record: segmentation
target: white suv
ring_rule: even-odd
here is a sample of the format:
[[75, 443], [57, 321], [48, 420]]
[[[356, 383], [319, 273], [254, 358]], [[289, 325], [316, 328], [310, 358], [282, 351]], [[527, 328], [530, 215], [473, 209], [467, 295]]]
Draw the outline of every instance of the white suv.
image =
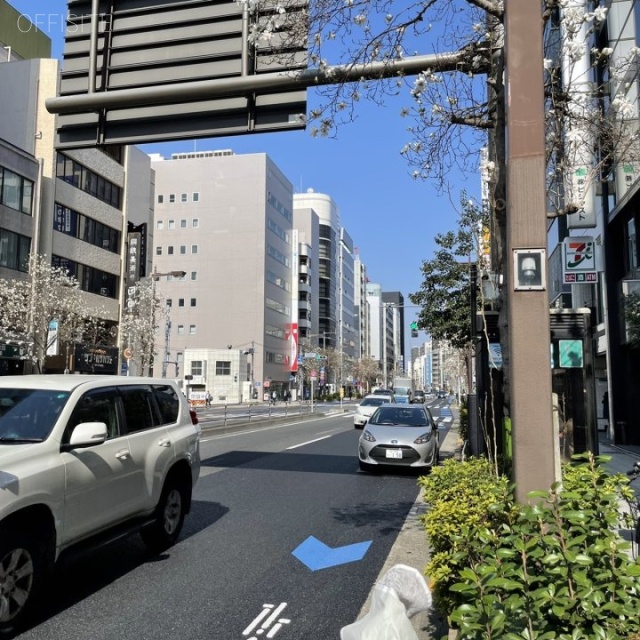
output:
[[176, 541], [191, 505], [192, 489], [200, 473], [200, 430], [197, 419], [177, 385], [171, 380], [112, 376], [38, 375], [0, 377], [0, 636], [18, 627], [34, 604], [56, 561], [63, 552], [105, 542], [138, 531], [152, 551], [164, 550]]

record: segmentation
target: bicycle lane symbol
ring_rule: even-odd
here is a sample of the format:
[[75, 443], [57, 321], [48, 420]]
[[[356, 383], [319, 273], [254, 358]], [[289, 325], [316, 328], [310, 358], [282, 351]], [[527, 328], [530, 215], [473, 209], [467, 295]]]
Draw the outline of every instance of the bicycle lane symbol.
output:
[[287, 602], [283, 602], [276, 607], [272, 604], [263, 604], [263, 609], [257, 617], [243, 630], [242, 635], [246, 637], [252, 634], [247, 640], [258, 640], [263, 637], [269, 639], [274, 638], [277, 632], [285, 625], [289, 624], [290, 620], [286, 618], [278, 618], [287, 606]]

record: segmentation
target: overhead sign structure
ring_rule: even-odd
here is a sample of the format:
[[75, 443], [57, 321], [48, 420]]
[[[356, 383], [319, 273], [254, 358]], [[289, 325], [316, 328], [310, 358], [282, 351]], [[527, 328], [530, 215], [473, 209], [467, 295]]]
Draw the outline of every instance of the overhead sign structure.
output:
[[60, 114], [57, 123], [59, 148], [89, 147], [99, 144], [133, 144], [175, 139], [222, 136], [251, 132], [305, 128], [306, 91], [304, 87], [266, 87], [260, 90], [235, 91], [225, 97], [204, 96], [197, 91], [199, 84], [217, 80], [230, 82], [305, 68], [307, 63], [305, 17], [306, 0], [290, 0], [282, 5], [269, 2], [264, 3], [196, 0], [69, 0], [59, 97], [53, 101], [86, 96], [116, 96], [123, 99], [128, 93], [147, 89], [154, 97], [136, 101], [135, 107], [127, 101], [97, 109], [80, 107]]
[[595, 283], [598, 279], [595, 251], [595, 244], [592, 237], [565, 237], [562, 247], [563, 263], [563, 282], [566, 284]]

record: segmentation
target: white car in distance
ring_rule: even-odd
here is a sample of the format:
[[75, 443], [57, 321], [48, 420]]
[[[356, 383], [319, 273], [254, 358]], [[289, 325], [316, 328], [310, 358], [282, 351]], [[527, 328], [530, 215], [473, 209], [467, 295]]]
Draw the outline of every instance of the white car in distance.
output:
[[354, 427], [361, 429], [366, 425], [369, 419], [376, 409], [383, 404], [391, 402], [391, 396], [382, 394], [371, 394], [364, 397], [356, 409], [354, 417]]

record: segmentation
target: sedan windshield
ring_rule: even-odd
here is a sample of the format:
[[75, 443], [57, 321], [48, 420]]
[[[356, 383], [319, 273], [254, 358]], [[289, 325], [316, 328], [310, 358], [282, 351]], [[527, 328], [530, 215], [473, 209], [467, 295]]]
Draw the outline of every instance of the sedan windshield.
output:
[[425, 411], [408, 407], [381, 406], [373, 416], [369, 423], [370, 425], [405, 426], [409, 426], [424, 427], [429, 425], [430, 423]]
[[362, 406], [379, 406], [389, 401], [385, 398], [364, 398], [360, 404]]
[[34, 442], [41, 442], [48, 437], [69, 396], [67, 392], [44, 390], [8, 388], [0, 388], [0, 444]]

